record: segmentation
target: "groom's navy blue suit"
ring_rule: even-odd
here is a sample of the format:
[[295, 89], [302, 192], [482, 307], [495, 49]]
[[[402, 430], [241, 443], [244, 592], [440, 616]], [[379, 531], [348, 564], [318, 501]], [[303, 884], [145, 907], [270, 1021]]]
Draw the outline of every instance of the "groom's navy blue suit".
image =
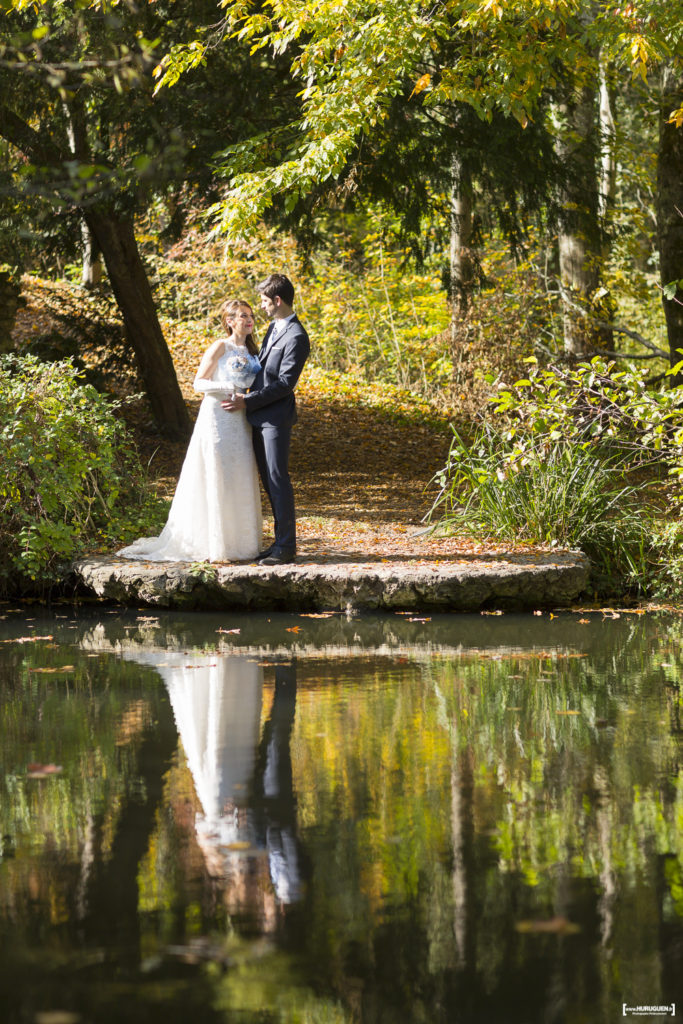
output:
[[259, 473], [272, 507], [275, 526], [274, 554], [290, 557], [296, 553], [296, 533], [294, 495], [288, 469], [291, 429], [297, 418], [294, 388], [310, 351], [308, 334], [295, 316], [276, 332], [276, 320], [269, 327], [259, 354], [261, 366], [250, 391], [245, 397], [246, 416], [253, 429], [253, 443]]

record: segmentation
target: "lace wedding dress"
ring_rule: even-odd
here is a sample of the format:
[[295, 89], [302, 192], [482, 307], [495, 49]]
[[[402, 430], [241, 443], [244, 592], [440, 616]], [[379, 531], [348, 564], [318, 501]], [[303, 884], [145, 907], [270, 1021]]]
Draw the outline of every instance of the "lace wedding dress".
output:
[[243, 410], [228, 412], [221, 408], [221, 400], [232, 390], [242, 391], [251, 385], [260, 367], [258, 359], [243, 348], [225, 341], [225, 354], [220, 357], [212, 380], [195, 380], [195, 389], [205, 392], [180, 475], [166, 525], [158, 537], [142, 538], [116, 553], [130, 559], [157, 561], [229, 561], [253, 559], [260, 552], [262, 540], [262, 515], [257, 471], [252, 444], [252, 433]]

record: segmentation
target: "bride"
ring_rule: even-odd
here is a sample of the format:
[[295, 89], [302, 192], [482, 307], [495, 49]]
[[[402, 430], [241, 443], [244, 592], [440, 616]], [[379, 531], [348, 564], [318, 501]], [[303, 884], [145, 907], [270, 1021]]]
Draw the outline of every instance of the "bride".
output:
[[262, 519], [260, 495], [251, 431], [244, 410], [226, 413], [220, 403], [231, 393], [249, 388], [260, 368], [253, 337], [254, 317], [248, 302], [229, 300], [221, 306], [220, 317], [227, 336], [214, 342], [202, 357], [193, 387], [204, 394], [165, 527], [159, 537], [140, 539], [118, 551], [117, 555], [133, 559], [157, 561], [229, 561], [254, 559], [260, 551], [262, 539]]

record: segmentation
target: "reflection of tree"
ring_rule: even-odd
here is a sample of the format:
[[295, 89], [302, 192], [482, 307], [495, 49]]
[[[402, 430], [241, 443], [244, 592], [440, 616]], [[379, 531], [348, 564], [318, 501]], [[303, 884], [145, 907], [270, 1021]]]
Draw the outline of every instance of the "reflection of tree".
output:
[[676, 833], [676, 808], [683, 805], [683, 789], [660, 785], [677, 765], [676, 747], [662, 713], [666, 702], [652, 654], [627, 668], [619, 652], [606, 648], [588, 659], [563, 649], [492, 652], [426, 659], [422, 666], [398, 662], [380, 673], [373, 664], [350, 686], [348, 665], [335, 685], [308, 692], [304, 665], [300, 669], [302, 712], [297, 719], [295, 775], [303, 819], [316, 825], [305, 837], [315, 872], [312, 954], [329, 963], [336, 991], [352, 1006], [360, 998], [363, 1014], [380, 1004], [387, 1020], [448, 1020], [446, 1006], [457, 1006], [463, 1020], [515, 1020], [515, 998], [529, 1019], [562, 1019], [593, 1006], [596, 1020], [612, 1016], [621, 996], [635, 1002], [644, 988], [660, 999], [676, 990], [661, 983], [664, 943], [653, 932], [655, 920], [664, 928], [674, 881], [674, 856], [667, 861], [667, 885], [658, 885], [658, 854], [682, 849]]
[[99, 813], [90, 825], [88, 843], [95, 851], [89, 870], [84, 905], [83, 931], [88, 941], [100, 943], [104, 948], [115, 948], [131, 967], [136, 968], [140, 959], [137, 874], [140, 862], [146, 852], [155, 824], [155, 818], [162, 798], [164, 778], [176, 746], [175, 732], [169, 706], [162, 700], [157, 705], [157, 722], [146, 730], [138, 752], [136, 775], [125, 778], [125, 790], [121, 797], [122, 809], [117, 821], [115, 834], [107, 858], [102, 855], [104, 813]]

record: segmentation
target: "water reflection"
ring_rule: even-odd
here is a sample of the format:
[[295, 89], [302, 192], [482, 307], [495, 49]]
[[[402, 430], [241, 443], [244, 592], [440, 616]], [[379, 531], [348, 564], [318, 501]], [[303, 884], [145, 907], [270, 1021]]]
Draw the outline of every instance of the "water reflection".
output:
[[[0, 622], [2, 744], [0, 748], [0, 941], [7, 951], [0, 963], [1, 1024], [36, 1024], [36, 1013], [66, 1008], [82, 1022], [168, 1024], [194, 1017], [204, 1024], [288, 1024], [295, 1020], [341, 1024], [503, 1024], [578, 1020], [598, 1024], [621, 1017], [621, 1006], [676, 1000], [683, 945], [683, 791], [680, 740], [683, 622], [672, 618], [554, 619], [443, 616], [429, 623], [389, 616], [361, 621], [283, 617], [117, 616], [106, 622]], [[25, 767], [35, 761], [61, 767], [59, 773], [38, 778]]]
[[185, 652], [136, 650], [123, 656], [154, 668], [164, 681], [201, 810], [195, 817], [196, 836], [210, 876], [219, 883], [228, 912], [249, 918], [251, 926], [265, 933], [276, 930], [279, 910], [300, 899], [302, 884], [290, 745], [296, 705], [296, 663], [275, 664], [274, 690], [267, 720], [261, 730], [263, 695], [263, 666], [256, 659], [219, 654], [195, 655]]

